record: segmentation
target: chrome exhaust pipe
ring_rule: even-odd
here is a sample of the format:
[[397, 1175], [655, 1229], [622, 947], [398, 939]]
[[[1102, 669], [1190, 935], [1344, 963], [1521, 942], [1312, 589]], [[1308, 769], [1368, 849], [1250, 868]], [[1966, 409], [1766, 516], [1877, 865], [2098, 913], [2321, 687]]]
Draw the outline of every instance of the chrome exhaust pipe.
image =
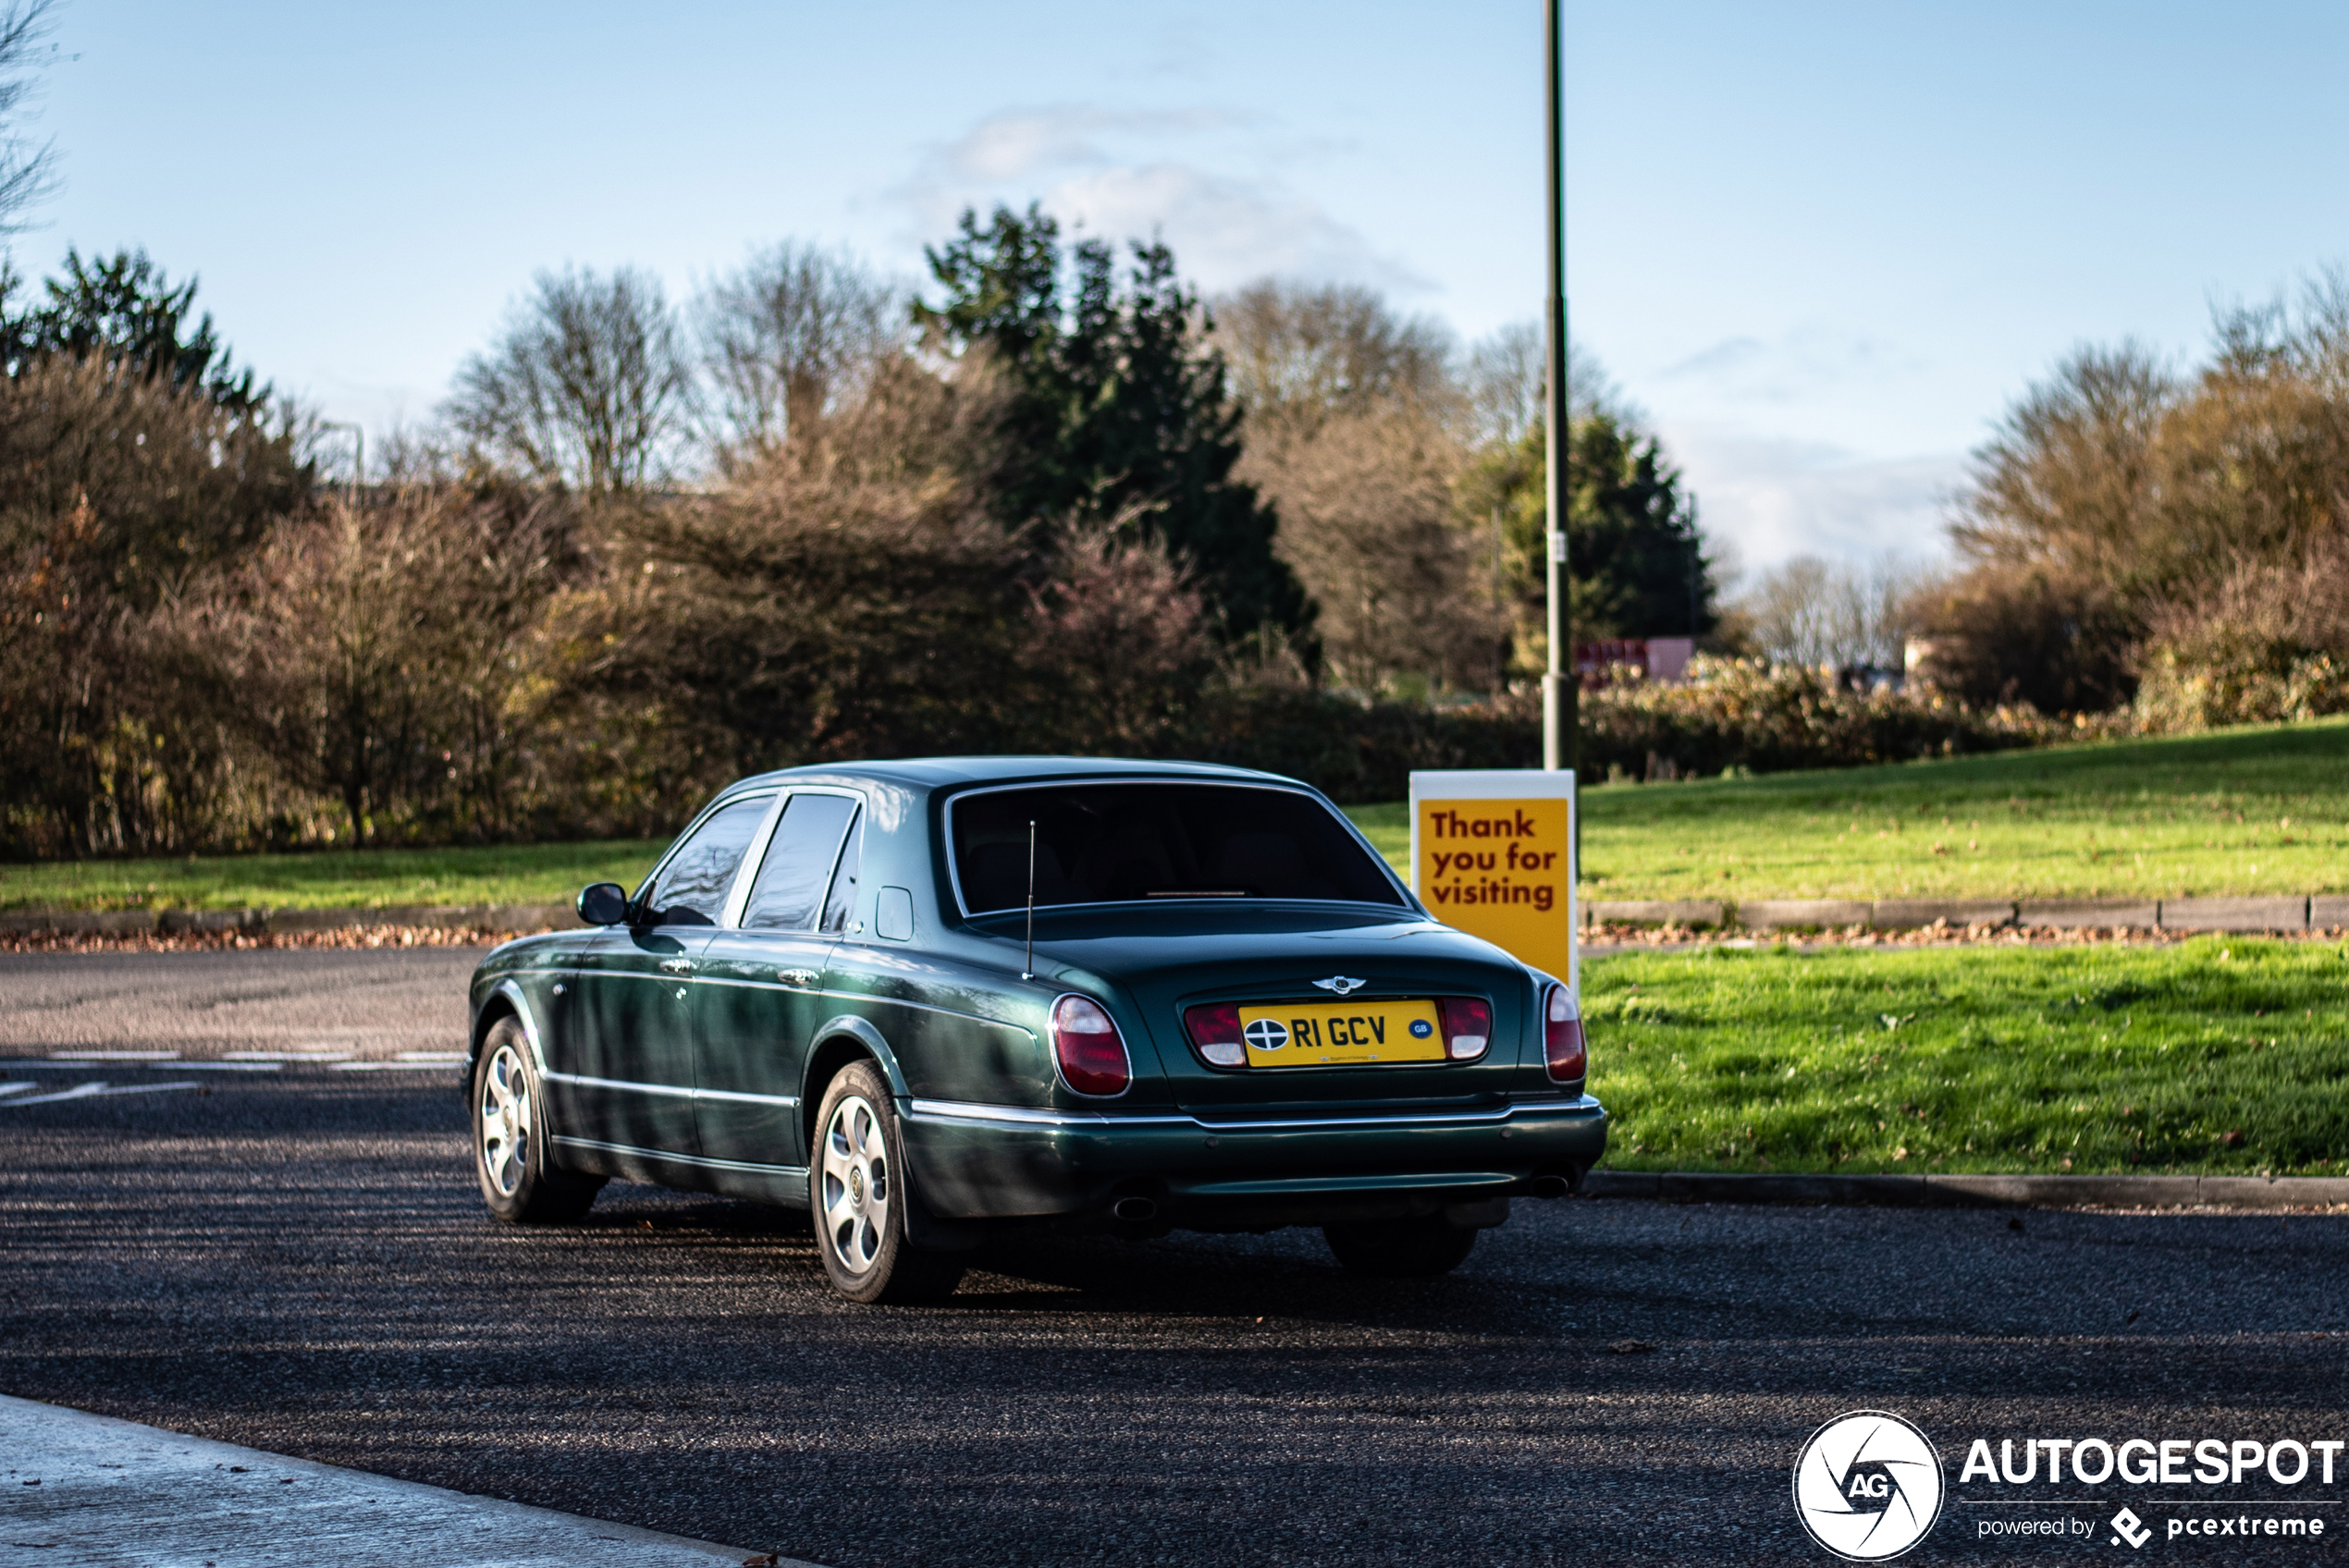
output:
[[1532, 1197], [1547, 1200], [1554, 1200], [1567, 1196], [1571, 1190], [1571, 1184], [1566, 1177], [1556, 1174], [1542, 1174], [1534, 1177], [1530, 1188]]
[[1157, 1212], [1157, 1205], [1152, 1199], [1142, 1196], [1129, 1196], [1118, 1200], [1113, 1207], [1112, 1211], [1114, 1217], [1121, 1221], [1135, 1222], [1147, 1221], [1154, 1218]]

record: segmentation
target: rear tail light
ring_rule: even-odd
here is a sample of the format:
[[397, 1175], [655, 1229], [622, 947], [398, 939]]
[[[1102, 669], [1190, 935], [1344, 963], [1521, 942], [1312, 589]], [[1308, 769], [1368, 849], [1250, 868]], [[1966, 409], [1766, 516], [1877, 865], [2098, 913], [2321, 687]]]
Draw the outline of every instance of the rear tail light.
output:
[[1186, 1010], [1184, 1019], [1190, 1037], [1207, 1060], [1216, 1065], [1239, 1066], [1246, 1062], [1239, 1011], [1236, 1003], [1199, 1005]]
[[1587, 1072], [1587, 1055], [1582, 1025], [1571, 996], [1565, 986], [1553, 983], [1544, 998], [1545, 1056], [1548, 1075], [1555, 1081], [1567, 1082], [1582, 1079]]
[[1472, 1059], [1485, 1052], [1491, 1036], [1491, 1011], [1489, 1003], [1480, 998], [1443, 998], [1438, 1002], [1448, 1059], [1457, 1060]]
[[1088, 998], [1072, 994], [1060, 997], [1051, 1009], [1050, 1030], [1054, 1052], [1064, 1078], [1076, 1093], [1105, 1097], [1124, 1093], [1131, 1082], [1131, 1070], [1125, 1049], [1113, 1022], [1100, 1005]]

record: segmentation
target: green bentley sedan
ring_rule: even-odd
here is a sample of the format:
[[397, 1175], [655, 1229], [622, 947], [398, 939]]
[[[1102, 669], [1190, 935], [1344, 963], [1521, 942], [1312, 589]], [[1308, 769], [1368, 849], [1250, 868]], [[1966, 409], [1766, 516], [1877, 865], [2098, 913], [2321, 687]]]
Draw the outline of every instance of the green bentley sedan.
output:
[[990, 1234], [1039, 1225], [1135, 1235], [1318, 1225], [1341, 1265], [1374, 1275], [1440, 1274], [1466, 1258], [1480, 1230], [1506, 1223], [1514, 1197], [1562, 1197], [1604, 1154], [1605, 1113], [1584, 1091], [1586, 1047], [1574, 992], [1492, 945], [1435, 921], [1346, 818], [1317, 790], [1277, 776], [1202, 765], [1025, 757], [903, 761], [786, 770], [737, 782], [703, 809], [635, 892], [599, 883], [579, 895], [584, 928], [510, 941], [487, 956], [472, 980], [471, 1117], [480, 1188], [493, 1215], [514, 1223], [578, 1219], [613, 1176], [806, 1209], [833, 1285], [858, 1302], [918, 1300], [947, 1293]]

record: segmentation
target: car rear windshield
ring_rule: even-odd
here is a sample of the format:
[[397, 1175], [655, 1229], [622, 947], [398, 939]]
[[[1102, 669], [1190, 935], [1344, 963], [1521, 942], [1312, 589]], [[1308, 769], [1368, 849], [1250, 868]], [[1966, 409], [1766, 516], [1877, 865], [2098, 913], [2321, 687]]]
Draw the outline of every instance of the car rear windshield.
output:
[[1393, 905], [1404, 902], [1390, 877], [1328, 807], [1310, 796], [1279, 789], [1195, 784], [1113, 783], [1045, 786], [985, 791], [957, 798], [949, 808], [953, 851], [964, 906], [971, 914], [1025, 907], [1028, 889], [1030, 824], [1035, 827], [1035, 897], [1039, 906], [1128, 901], [1237, 899], [1335, 900]]

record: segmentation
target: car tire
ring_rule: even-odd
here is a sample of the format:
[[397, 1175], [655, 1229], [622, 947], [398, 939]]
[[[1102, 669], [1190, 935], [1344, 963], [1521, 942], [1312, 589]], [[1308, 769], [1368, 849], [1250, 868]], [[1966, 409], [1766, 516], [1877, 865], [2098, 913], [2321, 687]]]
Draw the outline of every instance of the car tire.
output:
[[1441, 1214], [1417, 1218], [1329, 1225], [1322, 1227], [1325, 1240], [1341, 1265], [1348, 1270], [1375, 1277], [1406, 1278], [1432, 1277], [1448, 1273], [1467, 1258], [1475, 1243], [1478, 1231], [1455, 1227]]
[[551, 1165], [544, 1098], [527, 1037], [518, 1020], [510, 1015], [494, 1023], [476, 1058], [468, 1096], [477, 1176], [486, 1203], [495, 1217], [511, 1224], [574, 1221], [586, 1213], [607, 1179], [571, 1172]]
[[828, 1084], [818, 1112], [809, 1176], [810, 1215], [826, 1273], [838, 1292], [856, 1302], [902, 1304], [941, 1299], [953, 1292], [965, 1271], [965, 1255], [920, 1249], [909, 1241], [905, 1207], [915, 1200], [907, 1179], [901, 1132], [889, 1088], [873, 1063], [856, 1060], [844, 1068]]

